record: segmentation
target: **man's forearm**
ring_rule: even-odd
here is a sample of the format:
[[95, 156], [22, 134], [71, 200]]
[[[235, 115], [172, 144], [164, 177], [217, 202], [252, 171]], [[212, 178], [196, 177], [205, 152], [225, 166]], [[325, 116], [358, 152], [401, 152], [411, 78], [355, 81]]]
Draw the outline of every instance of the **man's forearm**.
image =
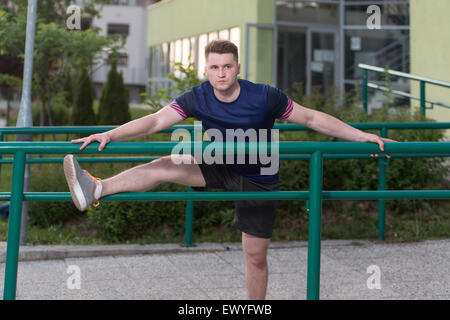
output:
[[151, 129], [156, 127], [156, 120], [152, 114], [148, 116], [144, 117], [131, 121], [105, 133], [109, 135], [111, 141], [123, 141], [135, 139], [146, 135], [150, 134], [156, 130]]
[[332, 116], [325, 113], [319, 111], [315, 111], [313, 116], [308, 126], [312, 129], [327, 135], [351, 141], [365, 141], [364, 137], [366, 133], [346, 124], [342, 121]]

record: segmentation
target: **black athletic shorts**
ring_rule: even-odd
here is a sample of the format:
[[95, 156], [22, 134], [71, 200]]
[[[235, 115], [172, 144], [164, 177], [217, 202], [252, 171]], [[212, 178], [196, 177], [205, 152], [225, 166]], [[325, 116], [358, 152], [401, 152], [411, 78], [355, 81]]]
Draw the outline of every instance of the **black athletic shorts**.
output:
[[[271, 238], [275, 221], [277, 200], [235, 200], [235, 215], [233, 223], [236, 228], [245, 233], [254, 236], [262, 238]], [[223, 164], [200, 164], [199, 166], [206, 182], [206, 187], [191, 187], [197, 191], [203, 191], [207, 188], [212, 188], [225, 189], [229, 191], [279, 191], [279, 184], [263, 184], [252, 181], [229, 170], [227, 166]]]

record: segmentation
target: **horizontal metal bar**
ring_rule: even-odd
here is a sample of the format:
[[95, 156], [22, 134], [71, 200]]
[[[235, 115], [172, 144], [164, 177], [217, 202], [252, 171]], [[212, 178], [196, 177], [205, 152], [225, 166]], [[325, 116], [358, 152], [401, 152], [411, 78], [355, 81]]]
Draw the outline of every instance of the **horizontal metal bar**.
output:
[[[152, 192], [130, 193], [120, 193], [102, 198], [101, 201], [186, 201], [190, 200], [201, 201], [221, 200], [222, 201], [245, 200], [260, 200], [264, 199], [275, 200], [308, 200], [310, 195], [309, 191], [269, 191], [265, 192]], [[393, 190], [379, 191], [376, 190], [372, 191], [322, 191], [322, 196], [324, 200], [352, 200], [403, 199], [450, 199], [450, 190]], [[29, 201], [70, 201], [72, 200], [69, 192], [24, 192], [24, 200]], [[6, 201], [10, 200], [11, 192], [0, 192], [0, 201]]]
[[[420, 101], [422, 99], [419, 97], [402, 91], [396, 90], [392, 90], [386, 87], [382, 86], [372, 83], [367, 83], [368, 87], [386, 92], [390, 92], [393, 94], [401, 96]], [[450, 105], [445, 103], [440, 102], [436, 100], [429, 99], [425, 99], [425, 102], [429, 103], [433, 105], [438, 105], [446, 108], [450, 108]]]
[[[5, 134], [20, 134], [24, 133], [33, 134], [78, 134], [82, 133], [85, 134], [89, 134], [103, 132], [111, 130], [117, 128], [117, 126], [43, 126], [41, 127], [23, 127], [19, 128], [15, 127], [0, 127], [0, 132], [3, 132]], [[192, 125], [176, 125], [160, 131], [158, 132], [171, 132], [177, 129], [182, 129], [191, 130], [195, 127]]]
[[[102, 157], [86, 158], [80, 157], [76, 160], [81, 163], [120, 163], [143, 162], [150, 162], [159, 158], [160, 157], [116, 157], [106, 158]], [[376, 158], [368, 154], [324, 154], [324, 159], [334, 160], [357, 159], [374, 159]], [[391, 159], [396, 158], [425, 158], [446, 157], [450, 157], [450, 153], [437, 153], [435, 154], [394, 154], [390, 155]], [[26, 163], [34, 164], [39, 163], [62, 163], [64, 158], [26, 158]], [[306, 154], [307, 155], [288, 154], [284, 155], [280, 155], [279, 160], [309, 160], [312, 155]], [[14, 159], [12, 158], [4, 158], [0, 159], [0, 163], [9, 164], [13, 163]]]
[[[59, 134], [82, 133], [97, 133], [107, 131], [116, 128], [112, 126], [105, 127], [97, 126], [75, 127], [66, 126], [68, 127], [25, 127], [21, 128], [13, 127], [0, 127], [0, 131], [4, 134], [23, 134], [27, 133], [38, 134]], [[391, 122], [387, 123], [381, 122], [374, 122], [370, 123], [349, 123], [347, 124], [358, 129], [367, 130], [379, 130], [383, 128], [392, 129], [446, 129], [450, 128], [450, 122]], [[282, 131], [313, 131], [309, 127], [293, 124], [276, 123], [273, 128]], [[190, 131], [194, 129], [194, 125], [181, 125], [177, 126], [173, 126], [159, 132], [171, 132], [177, 129], [185, 129]]]
[[388, 190], [386, 191], [323, 191], [322, 194], [323, 199], [328, 200], [369, 200], [386, 199], [384, 200], [393, 199], [450, 199], [450, 190]]
[[[80, 157], [76, 160], [81, 163], [121, 163], [126, 162], [124, 163], [139, 162], [149, 162], [157, 159], [160, 157], [112, 157], [108, 158], [104, 157], [100, 157], [86, 158]], [[34, 164], [39, 163], [62, 163], [64, 158], [26, 158], [26, 163]], [[13, 163], [13, 158], [4, 158], [0, 159], [0, 163]]]
[[[388, 123], [378, 122], [371, 122], [367, 123], [346, 123], [355, 128], [362, 130], [380, 130], [384, 128], [389, 129], [405, 130], [416, 129], [446, 129], [450, 128], [450, 122], [392, 122]], [[273, 129], [277, 129], [281, 131], [313, 131], [308, 127], [295, 124], [275, 124]]]
[[[210, 142], [194, 142], [113, 142], [108, 144], [102, 152], [98, 151], [98, 143], [93, 143], [88, 146], [81, 152], [79, 149], [80, 144], [75, 144], [68, 142], [0, 142], [0, 154], [12, 154], [19, 151], [29, 154], [65, 154], [69, 153], [80, 154], [170, 154], [175, 147], [186, 152], [188, 150], [193, 152], [191, 153], [201, 152], [212, 143]], [[316, 151], [331, 154], [349, 154], [380, 153], [379, 145], [372, 143], [350, 142], [297, 142], [283, 141], [278, 144], [279, 154], [310, 154]], [[385, 143], [385, 152], [390, 154], [401, 153], [429, 154], [432, 153], [450, 153], [450, 142], [396, 142], [394, 143]], [[244, 143], [238, 142], [233, 144], [235, 154], [241, 154], [245, 153], [252, 154], [258, 153], [260, 146], [267, 148], [266, 152], [271, 152], [271, 145], [259, 143]], [[216, 154], [222, 150], [226, 150], [227, 143], [215, 143]]]

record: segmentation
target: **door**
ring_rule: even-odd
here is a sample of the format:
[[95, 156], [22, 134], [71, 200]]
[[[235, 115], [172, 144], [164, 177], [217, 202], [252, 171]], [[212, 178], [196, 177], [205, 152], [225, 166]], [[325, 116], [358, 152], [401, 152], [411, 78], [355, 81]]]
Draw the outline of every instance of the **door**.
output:
[[291, 90], [294, 86], [301, 86], [303, 93], [306, 89], [307, 81], [307, 56], [306, 52], [307, 34], [307, 28], [282, 27], [278, 29], [278, 53], [277, 70], [278, 74], [277, 79], [277, 86], [284, 91]]
[[310, 93], [313, 88], [317, 88], [320, 92], [324, 93], [331, 87], [336, 85], [337, 81], [337, 61], [339, 61], [337, 56], [336, 33], [334, 30], [319, 30], [310, 28], [308, 31], [308, 81], [307, 92]]

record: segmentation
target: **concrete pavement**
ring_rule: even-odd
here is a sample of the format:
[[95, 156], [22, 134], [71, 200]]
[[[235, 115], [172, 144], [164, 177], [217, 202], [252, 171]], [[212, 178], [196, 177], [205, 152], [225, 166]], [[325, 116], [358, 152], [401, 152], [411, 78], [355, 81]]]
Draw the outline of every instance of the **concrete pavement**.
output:
[[[20, 300], [37, 299], [41, 300], [80, 299], [86, 300], [105, 299], [150, 299], [177, 300], [246, 299], [244, 261], [240, 243], [203, 243], [193, 248], [184, 248], [176, 244], [102, 246], [21, 246], [16, 298]], [[450, 300], [450, 239], [396, 244], [356, 240], [322, 241], [320, 298], [353, 300], [418, 299]], [[269, 280], [267, 298], [274, 300], [301, 300], [306, 299], [307, 242], [273, 242], [268, 252], [269, 266]], [[3, 294], [6, 244], [0, 242], [0, 289]]]

